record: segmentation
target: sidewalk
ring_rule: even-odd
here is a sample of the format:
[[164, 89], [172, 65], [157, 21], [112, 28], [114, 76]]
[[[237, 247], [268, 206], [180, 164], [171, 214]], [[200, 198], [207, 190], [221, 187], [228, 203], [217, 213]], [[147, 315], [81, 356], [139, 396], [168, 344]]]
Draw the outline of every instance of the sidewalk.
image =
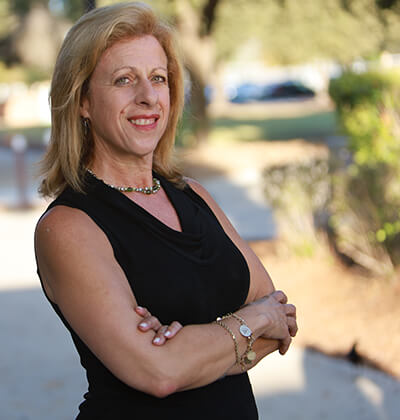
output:
[[[0, 252], [1, 258], [0, 287], [0, 418], [6, 420], [72, 420], [76, 414], [76, 409], [85, 391], [85, 379], [70, 338], [45, 299], [39, 287], [33, 252], [33, 233], [36, 222], [46, 204], [41, 202], [40, 206], [25, 212], [0, 211]], [[250, 372], [259, 408], [260, 420], [321, 420], [395, 420], [399, 418], [400, 406], [400, 383], [384, 374], [293, 346], [285, 357], [275, 354], [269, 356]], [[256, 189], [256, 177], [240, 173], [238, 177], [212, 178], [203, 182], [229, 216], [241, 234], [248, 239], [274, 236], [272, 216]], [[0, 188], [0, 201], [3, 192]]]

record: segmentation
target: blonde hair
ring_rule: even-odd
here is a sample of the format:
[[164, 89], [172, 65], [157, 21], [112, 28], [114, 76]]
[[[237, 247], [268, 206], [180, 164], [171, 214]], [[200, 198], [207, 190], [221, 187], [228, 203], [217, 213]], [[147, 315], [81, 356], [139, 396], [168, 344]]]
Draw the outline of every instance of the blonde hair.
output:
[[117, 42], [125, 39], [147, 35], [153, 35], [163, 48], [168, 60], [168, 74], [170, 94], [170, 112], [167, 127], [154, 153], [153, 162], [153, 169], [182, 188], [184, 182], [182, 176], [173, 162], [173, 150], [177, 125], [182, 113], [184, 101], [183, 75], [182, 66], [175, 41], [174, 30], [157, 16], [149, 6], [143, 3], [135, 2], [117, 4], [96, 9], [82, 16], [69, 31], [60, 50], [56, 63], [51, 85], [50, 98], [52, 121], [50, 144], [41, 166], [41, 174], [43, 178], [39, 191], [42, 196], [56, 196], [68, 186], [77, 191], [84, 192], [84, 185], [83, 181], [85, 168], [91, 157], [93, 146], [93, 140], [89, 130], [85, 130], [80, 113], [81, 98], [86, 94], [90, 78], [103, 52]]

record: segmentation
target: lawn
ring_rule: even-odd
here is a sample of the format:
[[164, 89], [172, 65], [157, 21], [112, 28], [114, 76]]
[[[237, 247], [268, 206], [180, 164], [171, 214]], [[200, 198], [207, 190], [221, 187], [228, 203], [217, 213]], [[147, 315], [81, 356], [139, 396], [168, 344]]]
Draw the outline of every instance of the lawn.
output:
[[217, 118], [212, 121], [212, 129], [210, 135], [210, 141], [218, 143], [235, 142], [240, 141], [247, 142], [265, 140], [285, 140], [297, 138], [301, 138], [309, 140], [319, 140], [328, 136], [336, 135], [338, 132], [338, 127], [334, 111], [326, 111], [322, 112], [317, 112], [303, 116], [279, 118], [252, 119], [248, 118], [241, 119], [225, 118]]

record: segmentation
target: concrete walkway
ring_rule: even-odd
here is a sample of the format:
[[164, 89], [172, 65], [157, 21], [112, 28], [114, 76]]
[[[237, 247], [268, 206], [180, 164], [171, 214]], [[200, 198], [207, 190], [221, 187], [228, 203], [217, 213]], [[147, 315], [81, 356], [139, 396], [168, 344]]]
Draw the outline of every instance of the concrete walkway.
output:
[[[1, 258], [0, 285], [0, 420], [72, 420], [86, 387], [84, 375], [70, 338], [61, 323], [52, 311], [39, 288], [33, 252], [33, 233], [35, 224], [46, 203], [37, 201], [34, 209], [27, 211], [0, 211], [0, 252]], [[261, 420], [283, 420], [287, 419], [306, 420], [398, 420], [400, 411], [400, 382], [382, 373], [356, 366], [293, 346], [287, 355], [283, 357], [278, 354], [271, 355], [250, 372], [259, 408]], [[253, 175], [240, 174], [241, 183], [236, 179], [215, 178], [204, 183], [229, 215], [241, 234], [250, 239], [272, 236], [274, 231], [272, 218], [267, 207], [256, 190], [257, 180]], [[0, 185], [0, 205], [10, 201], [10, 189], [4, 192], [3, 185], [13, 185], [2, 178]], [[36, 184], [31, 181], [31, 191]], [[8, 171], [2, 171], [2, 177]]]

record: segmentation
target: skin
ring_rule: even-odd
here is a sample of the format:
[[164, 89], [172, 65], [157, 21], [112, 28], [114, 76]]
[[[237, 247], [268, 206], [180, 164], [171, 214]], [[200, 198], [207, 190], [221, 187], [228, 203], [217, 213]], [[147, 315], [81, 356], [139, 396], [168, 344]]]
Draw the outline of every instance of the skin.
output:
[[[224, 375], [240, 373], [232, 347], [232, 338], [217, 324], [190, 325], [183, 327], [176, 322], [164, 327], [144, 308], [139, 307], [122, 269], [115, 260], [113, 250], [104, 232], [83, 211], [65, 206], [55, 206], [39, 221], [35, 234], [35, 249], [44, 286], [49, 298], [56, 303], [71, 326], [91, 350], [114, 375], [130, 386], [158, 397], [164, 397], [174, 392], [200, 387], [214, 381]], [[90, 168], [109, 184], [138, 186], [151, 185], [153, 153], [166, 127], [169, 113], [169, 86], [159, 74], [167, 69], [167, 58], [156, 38], [147, 36], [117, 43], [103, 54], [90, 81], [88, 96], [82, 100], [81, 115], [89, 120], [94, 139], [94, 157]], [[287, 298], [283, 292], [275, 291], [271, 279], [258, 259], [246, 243], [241, 239], [219, 207], [203, 187], [195, 181], [187, 180], [194, 190], [204, 198], [216, 215], [224, 229], [246, 258], [250, 271], [250, 288], [245, 306], [237, 312], [248, 324], [257, 339], [253, 346], [258, 356], [256, 362], [266, 355], [278, 349], [284, 354], [297, 330], [295, 307], [287, 303]], [[181, 232], [179, 217], [162, 188], [158, 193], [148, 196], [133, 192], [124, 194], [170, 228]], [[246, 351], [247, 340], [239, 334], [236, 320], [229, 318], [225, 323], [236, 332], [240, 355]], [[144, 127], [129, 120], [138, 116], [143, 120], [147, 117], [151, 124]]]
[[[168, 80], [168, 65], [165, 53], [158, 41], [151, 35], [116, 43], [104, 52], [98, 63], [90, 80], [88, 95], [82, 100], [81, 115], [89, 120], [94, 139], [94, 159], [90, 165], [94, 172], [109, 183], [128, 183], [134, 180], [137, 185], [152, 185], [151, 169], [153, 152], [166, 128], [168, 121], [170, 102]], [[131, 122], [132, 117], [157, 116], [156, 126], [140, 126]]]

